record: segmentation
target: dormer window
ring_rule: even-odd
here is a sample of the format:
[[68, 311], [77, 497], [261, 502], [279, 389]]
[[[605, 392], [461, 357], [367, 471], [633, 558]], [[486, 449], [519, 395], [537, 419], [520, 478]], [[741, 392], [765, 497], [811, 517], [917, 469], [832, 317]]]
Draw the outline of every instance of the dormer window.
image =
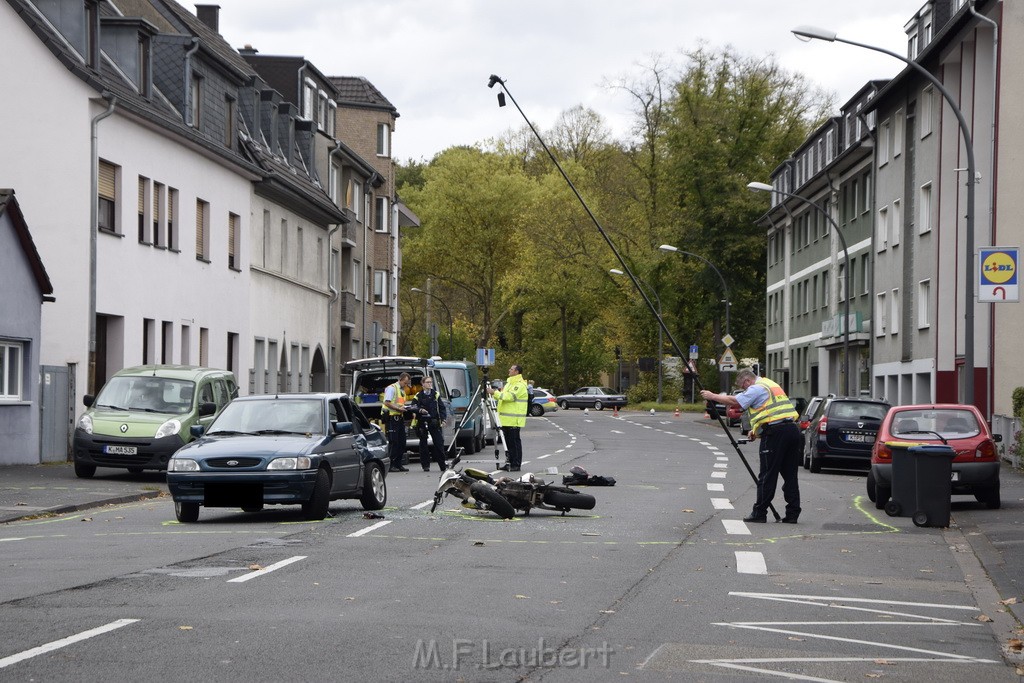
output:
[[193, 72], [190, 79], [189, 87], [191, 127], [200, 129], [202, 110], [201, 102], [202, 100], [202, 76]]

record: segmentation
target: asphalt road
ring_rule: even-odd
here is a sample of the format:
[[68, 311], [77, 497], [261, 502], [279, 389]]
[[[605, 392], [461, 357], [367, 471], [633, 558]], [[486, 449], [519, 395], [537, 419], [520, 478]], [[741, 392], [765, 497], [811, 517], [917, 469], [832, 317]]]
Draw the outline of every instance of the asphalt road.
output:
[[[686, 418], [574, 410], [529, 420], [524, 435], [524, 470], [557, 469], [556, 481], [574, 465], [619, 480], [615, 487], [586, 489], [599, 500], [594, 511], [567, 515], [541, 511], [509, 521], [460, 509], [450, 497], [437, 513], [428, 513], [437, 472], [389, 475], [389, 504], [382, 519], [366, 519], [356, 501], [337, 501], [325, 522], [303, 522], [298, 507], [268, 509], [258, 514], [202, 509], [199, 524], [177, 524], [169, 497], [0, 526], [0, 681], [190, 680], [557, 681], [600, 680], [797, 680], [1008, 681], [1021, 679], [1001, 651], [1016, 626], [959, 530], [919, 529], [908, 519], [881, 517], [865, 497], [862, 473], [801, 474], [804, 512], [798, 525], [741, 523], [753, 500], [753, 482], [719, 428]], [[987, 512], [970, 504], [957, 510], [958, 521]], [[487, 452], [470, 457], [479, 466], [494, 464]]]

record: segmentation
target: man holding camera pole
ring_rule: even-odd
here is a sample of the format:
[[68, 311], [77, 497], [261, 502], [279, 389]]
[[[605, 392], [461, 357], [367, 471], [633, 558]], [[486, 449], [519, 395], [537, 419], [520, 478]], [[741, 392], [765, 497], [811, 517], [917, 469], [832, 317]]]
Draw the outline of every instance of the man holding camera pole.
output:
[[522, 457], [521, 428], [525, 425], [528, 408], [528, 394], [527, 385], [522, 376], [522, 367], [514, 363], [509, 370], [509, 376], [499, 392], [489, 385], [487, 389], [489, 396], [493, 396], [497, 402], [497, 409], [508, 461], [500, 468], [505, 471], [516, 472], [521, 471]]

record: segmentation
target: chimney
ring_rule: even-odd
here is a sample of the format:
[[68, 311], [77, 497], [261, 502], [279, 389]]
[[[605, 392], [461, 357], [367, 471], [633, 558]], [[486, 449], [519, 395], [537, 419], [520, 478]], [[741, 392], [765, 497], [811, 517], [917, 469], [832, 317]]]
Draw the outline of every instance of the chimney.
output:
[[197, 18], [214, 31], [219, 33], [219, 13], [220, 5], [195, 4]]

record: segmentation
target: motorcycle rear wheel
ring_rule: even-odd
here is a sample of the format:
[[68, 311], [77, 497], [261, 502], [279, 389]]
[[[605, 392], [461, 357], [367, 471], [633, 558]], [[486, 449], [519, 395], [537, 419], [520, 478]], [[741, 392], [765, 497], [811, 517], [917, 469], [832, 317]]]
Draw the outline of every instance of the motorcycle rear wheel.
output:
[[514, 517], [515, 511], [512, 505], [494, 489], [482, 482], [475, 482], [470, 489], [472, 496], [478, 501], [487, 505], [488, 509], [504, 519], [510, 519]]
[[594, 508], [596, 504], [596, 499], [593, 495], [567, 490], [549, 490], [544, 493], [543, 498], [544, 503], [558, 509], [575, 509], [590, 510]]

